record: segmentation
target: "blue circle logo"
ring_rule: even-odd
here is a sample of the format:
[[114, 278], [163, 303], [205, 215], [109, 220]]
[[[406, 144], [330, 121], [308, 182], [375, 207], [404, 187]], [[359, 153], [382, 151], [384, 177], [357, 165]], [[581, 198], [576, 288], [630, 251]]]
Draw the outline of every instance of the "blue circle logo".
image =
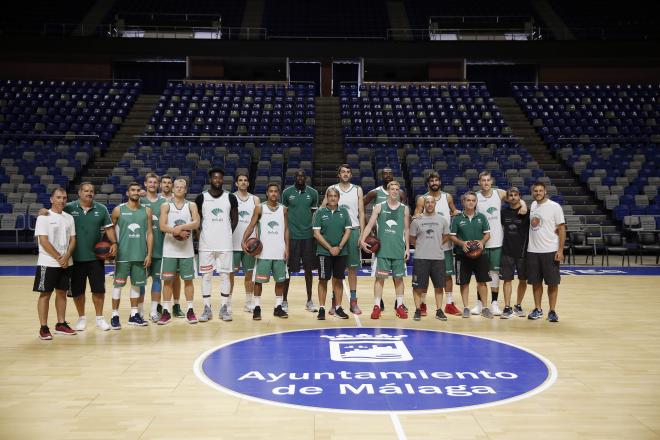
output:
[[253, 337], [237, 341], [209, 350], [195, 361], [195, 372], [202, 381], [216, 388], [243, 398], [251, 398], [270, 403], [320, 410], [369, 412], [448, 411], [505, 403], [531, 396], [551, 386], [557, 375], [553, 364], [536, 353], [510, 344], [480, 337], [437, 331], [394, 328], [333, 328], [284, 332]]

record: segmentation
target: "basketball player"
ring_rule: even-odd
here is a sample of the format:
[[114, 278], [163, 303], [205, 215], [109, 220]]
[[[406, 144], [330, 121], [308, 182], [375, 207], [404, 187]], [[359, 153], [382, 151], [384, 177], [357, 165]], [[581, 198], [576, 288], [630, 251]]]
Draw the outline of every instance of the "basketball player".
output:
[[[506, 199], [506, 191], [492, 187], [492, 177], [489, 171], [484, 171], [479, 174], [479, 184], [481, 189], [477, 194], [477, 211], [483, 214], [488, 220], [491, 230], [491, 238], [486, 244], [485, 253], [489, 261], [489, 270], [491, 289], [491, 310], [494, 315], [498, 316], [502, 313], [497, 301], [499, 292], [499, 277], [501, 257], [501, 250], [503, 239], [503, 231], [501, 221], [501, 217], [502, 201]], [[483, 305], [481, 301], [477, 300], [476, 306], [472, 308], [471, 313], [475, 315], [480, 314]], [[522, 216], [527, 212], [527, 206], [521, 198], [521, 206], [519, 211]]]
[[[425, 200], [426, 196], [432, 196], [436, 202], [435, 207], [435, 212], [443, 217], [450, 226], [452, 217], [460, 213], [455, 206], [452, 195], [440, 190], [441, 186], [441, 179], [438, 173], [432, 171], [427, 178], [428, 192], [419, 197], [416, 203], [415, 216], [421, 216], [424, 211]], [[444, 252], [445, 278], [444, 291], [446, 294], [446, 303], [444, 313], [461, 316], [461, 311], [454, 305], [453, 298], [453, 284], [452, 277], [454, 270], [453, 243], [449, 240], [444, 242], [442, 248]], [[422, 301], [420, 309], [422, 316], [426, 316], [427, 312], [426, 308], [425, 299], [426, 291], [422, 295]]]
[[116, 331], [121, 329], [118, 309], [120, 304], [121, 290], [126, 283], [129, 275], [131, 279], [131, 290], [130, 295], [131, 309], [129, 321], [129, 325], [146, 326], [147, 322], [138, 314], [138, 302], [140, 295], [140, 287], [146, 285], [147, 270], [151, 265], [153, 247], [152, 210], [140, 204], [140, 184], [132, 181], [128, 186], [126, 193], [128, 197], [128, 201], [114, 208], [111, 217], [118, 233], [118, 249], [115, 267], [115, 276], [112, 297], [112, 309], [111, 328]]
[[[237, 190], [234, 194], [237, 200], [238, 206], [238, 222], [236, 227], [233, 232], [233, 271], [230, 276], [231, 290], [233, 293], [234, 283], [234, 274], [242, 268], [244, 273], [245, 300], [244, 311], [253, 313], [253, 298], [254, 292], [253, 271], [255, 263], [255, 258], [242, 250], [242, 240], [245, 230], [249, 224], [256, 206], [260, 204], [259, 198], [252, 194], [248, 193], [249, 183], [249, 176], [246, 174], [237, 174], [236, 179]], [[250, 238], [257, 236], [255, 230]]]
[[54, 289], [56, 293], [55, 305], [57, 316], [57, 322], [55, 328], [55, 333], [67, 335], [75, 335], [76, 331], [70, 328], [65, 319], [66, 307], [66, 293], [70, 286], [70, 267], [73, 263], [71, 257], [76, 246], [76, 231], [73, 217], [63, 211], [67, 198], [67, 192], [59, 186], [50, 194], [51, 208], [48, 216], [38, 216], [35, 227], [35, 234], [39, 247], [39, 252], [33, 290], [39, 293], [37, 308], [40, 325], [39, 337], [43, 340], [51, 340], [52, 336], [47, 324], [50, 298]]
[[[318, 208], [319, 196], [316, 190], [306, 185], [306, 175], [304, 170], [300, 169], [295, 174], [295, 184], [285, 189], [282, 194], [282, 204], [287, 208], [289, 215], [288, 220], [290, 238], [288, 264], [289, 273], [300, 271], [302, 259], [307, 297], [305, 309], [310, 312], [316, 312], [317, 309], [312, 300], [312, 290], [313, 270], [318, 268], [318, 261], [315, 250], [316, 244], [312, 228], [312, 214]], [[285, 281], [283, 299], [283, 309], [288, 312], [288, 294], [290, 278]]]
[[[453, 217], [450, 232], [450, 238], [454, 245], [454, 252], [457, 258], [457, 283], [460, 287], [464, 309], [462, 314], [462, 318], [470, 318], [471, 312], [468, 307], [470, 278], [474, 272], [477, 283], [478, 296], [485, 302], [488, 292], [487, 283], [490, 279], [488, 258], [483, 252], [478, 258], [469, 258], [465, 254], [468, 250], [466, 241], [477, 240], [482, 251], [490, 238], [490, 228], [487, 218], [482, 214], [476, 211], [477, 196], [473, 191], [468, 191], [461, 197], [463, 212]], [[493, 319], [493, 314], [487, 306], [481, 308], [481, 315], [486, 318]]]
[[[314, 236], [318, 243], [316, 251], [319, 259], [319, 275], [318, 294], [320, 307], [316, 319], [325, 320], [325, 304], [327, 292], [327, 282], [332, 278], [333, 291], [338, 292], [343, 290], [342, 283], [345, 276], [346, 261], [348, 252], [345, 246], [349, 239], [351, 230], [351, 220], [347, 210], [338, 206], [339, 192], [336, 188], [332, 187], [326, 191], [327, 205], [319, 209], [314, 217]], [[344, 319], [348, 319], [348, 315], [341, 308], [342, 296], [337, 296], [335, 307], [335, 316]]]
[[[347, 262], [348, 272], [348, 281], [350, 293], [350, 311], [357, 315], [362, 313], [358, 306], [357, 291], [357, 272], [361, 264], [361, 254], [359, 240], [361, 231], [364, 230], [365, 220], [363, 197], [363, 193], [362, 188], [351, 183], [352, 170], [349, 164], [341, 164], [338, 169], [339, 183], [332, 186], [338, 190], [340, 195], [339, 206], [345, 208], [349, 213], [351, 220], [352, 227], [350, 236], [347, 244], [348, 252]], [[343, 293], [341, 292], [333, 292], [333, 298]], [[322, 206], [326, 206], [328, 198], [324, 198]], [[329, 314], [334, 314], [334, 306], [329, 310]]]
[[280, 204], [280, 186], [276, 183], [269, 183], [267, 187], [267, 201], [256, 206], [251, 220], [244, 233], [242, 241], [243, 250], [247, 252], [246, 242], [252, 235], [258, 223], [258, 236], [263, 246], [263, 250], [256, 260], [256, 266], [253, 273], [254, 287], [254, 299], [253, 320], [261, 320], [261, 311], [260, 302], [263, 284], [269, 282], [271, 271], [275, 282], [276, 307], [274, 309], [274, 317], [288, 318], [288, 313], [282, 308], [284, 285], [288, 275], [286, 263], [288, 256], [289, 230], [288, 232], [287, 208]]
[[[177, 318], [185, 318], [186, 316], [181, 309], [180, 305], [181, 285], [181, 280], [179, 277], [175, 277], [173, 283], [173, 308], [171, 314]], [[172, 201], [173, 197], [172, 191], [173, 185], [173, 178], [166, 174], [161, 177], [161, 183], [160, 187], [161, 195], [168, 202]]]
[[[158, 194], [159, 184], [159, 177], [154, 173], [148, 173], [145, 177], [145, 181], [146, 195], [140, 199], [140, 203], [144, 206], [151, 208], [152, 212], [152, 222], [153, 242], [152, 263], [147, 274], [152, 277], [151, 296], [151, 305], [150, 318], [152, 322], [157, 323], [161, 315], [160, 311], [161, 293], [161, 277], [162, 253], [164, 235], [160, 228], [159, 220], [161, 204], [169, 202], [165, 198]], [[144, 292], [144, 287], [141, 287], [141, 295], [138, 304], [138, 313], [143, 316], [143, 306], [145, 297]]]
[[211, 299], [213, 274], [214, 270], [220, 274], [220, 291], [221, 303], [218, 317], [224, 321], [232, 321], [231, 287], [230, 276], [233, 270], [233, 250], [234, 246], [232, 234], [238, 224], [238, 202], [236, 196], [229, 192], [223, 191], [224, 170], [217, 168], [212, 168], [208, 172], [210, 186], [208, 191], [199, 194], [195, 200], [201, 223], [201, 229], [199, 243], [199, 270], [202, 274], [202, 292], [204, 304], [204, 310], [199, 320], [205, 322], [212, 319]]
[[[173, 279], [179, 276], [184, 280], [184, 292], [187, 302], [186, 321], [192, 325], [198, 322], [193, 309], [194, 288], [193, 283], [196, 273], [194, 258], [193, 240], [191, 238], [192, 232], [199, 227], [200, 219], [196, 204], [190, 202], [185, 199], [187, 188], [186, 180], [179, 178], [174, 181], [173, 188], [173, 200], [162, 205], [159, 219], [161, 232], [165, 233], [163, 245], [163, 253], [161, 273], [161, 277], [164, 283], [163, 302], [163, 311], [158, 325], [166, 325], [171, 321], [170, 306], [171, 306]], [[177, 236], [183, 240], [177, 240]]]
[[[523, 215], [519, 213], [520, 205], [520, 193], [517, 187], [510, 187], [507, 191], [507, 197], [508, 207], [503, 207], [501, 218], [504, 236], [502, 249], [501, 266], [501, 277], [503, 282], [505, 305], [501, 318], [508, 319], [514, 314], [520, 317], [525, 316], [521, 305], [527, 288], [526, 263], [526, 256], [528, 241], [530, 221], [529, 211]], [[512, 283], [515, 271], [518, 275], [517, 299], [513, 309], [511, 305]]]
[[410, 215], [409, 208], [398, 200], [400, 186], [397, 181], [391, 181], [387, 188], [390, 195], [388, 200], [375, 206], [369, 221], [361, 235], [360, 242], [361, 248], [370, 253], [369, 245], [364, 241], [376, 224], [380, 243], [380, 247], [376, 254], [377, 258], [374, 287], [374, 305], [371, 315], [371, 319], [379, 319], [381, 312], [380, 306], [385, 278], [391, 275], [394, 280], [397, 301], [396, 316], [405, 320], [408, 316], [403, 303], [404, 292], [403, 277], [406, 273], [406, 262], [409, 256], [409, 227]]

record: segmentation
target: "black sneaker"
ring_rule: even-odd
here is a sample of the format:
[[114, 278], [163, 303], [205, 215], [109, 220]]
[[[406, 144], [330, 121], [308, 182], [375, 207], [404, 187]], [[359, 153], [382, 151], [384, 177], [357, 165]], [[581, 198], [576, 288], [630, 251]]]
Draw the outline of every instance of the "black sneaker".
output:
[[436, 316], [435, 314], [436, 319], [443, 321], [447, 321], [447, 317], [441, 308], [436, 310]]
[[158, 314], [162, 314], [162, 309], [163, 311], [162, 305], [159, 303], [157, 306], [157, 312]]
[[317, 318], [317, 320], [325, 320], [325, 311], [324, 307], [320, 307], [318, 311]]
[[255, 306], [253, 310], [253, 320], [261, 320], [261, 310], [260, 306]]
[[136, 315], [130, 316], [128, 321], [129, 325], [140, 326], [146, 326], [149, 324], [138, 314], [134, 314]]
[[186, 316], [182, 311], [180, 304], [174, 304], [173, 307], [172, 311], [172, 315], [177, 318], [185, 318]]
[[122, 328], [120, 322], [120, 320], [119, 316], [112, 316], [111, 321], [111, 329], [114, 330], [119, 330]]
[[414, 313], [413, 319], [416, 321], [420, 321], [421, 319], [421, 310], [418, 308], [417, 308]]
[[550, 310], [548, 314], [547, 320], [554, 323], [559, 322], [559, 319], [557, 314], [554, 310]]
[[344, 311], [341, 306], [339, 307], [337, 307], [335, 311], [335, 316], [336, 316], [342, 319], [348, 319], [349, 317]]
[[282, 307], [282, 305], [278, 305], [274, 310], [274, 316], [285, 319], [283, 318], [288, 318], [288, 314]]
[[513, 311], [512, 307], [508, 306], [505, 306], [500, 317], [500, 319], [510, 319], [513, 315]]
[[514, 314], [519, 317], [525, 317], [525, 314], [520, 304], [516, 304], [518, 305], [514, 305], [513, 310]]

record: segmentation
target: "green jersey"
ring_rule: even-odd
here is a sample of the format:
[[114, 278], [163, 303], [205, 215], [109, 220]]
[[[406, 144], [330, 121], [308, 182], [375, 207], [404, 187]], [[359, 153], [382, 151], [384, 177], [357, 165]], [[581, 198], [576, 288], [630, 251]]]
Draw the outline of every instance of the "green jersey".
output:
[[377, 253], [377, 257], [393, 259], [403, 259], [405, 255], [405, 239], [404, 235], [405, 223], [405, 213], [406, 205], [400, 202], [398, 207], [394, 209], [390, 208], [386, 201], [380, 204], [381, 208], [377, 221], [377, 225], [378, 237], [380, 241], [380, 248]]
[[374, 189], [376, 196], [374, 202], [374, 206], [381, 203], [386, 201], [389, 197], [389, 193], [387, 191], [383, 186], [380, 186]]
[[318, 207], [319, 196], [317, 190], [306, 185], [304, 190], [300, 191], [294, 185], [285, 189], [282, 194], [282, 204], [288, 208], [288, 222], [290, 238], [298, 240], [313, 238], [312, 225], [312, 210]]
[[165, 198], [159, 195], [157, 200], [153, 202], [146, 197], [142, 197], [140, 200], [141, 205], [152, 208], [152, 221], [153, 243], [152, 257], [156, 259], [162, 258], [162, 253], [164, 236], [165, 234], [160, 230], [159, 221], [161, 205], [168, 202]]
[[[476, 212], [471, 220], [463, 211], [452, 219], [450, 235], [457, 236], [461, 241], [482, 240], [485, 233], [490, 232], [489, 224], [487, 219], [483, 214]], [[453, 250], [457, 254], [464, 254], [463, 250], [461, 246], [455, 245]]]
[[66, 204], [63, 211], [69, 214], [73, 217], [76, 231], [76, 246], [73, 253], [73, 258], [74, 262], [84, 262], [97, 260], [94, 250], [95, 244], [99, 242], [102, 237], [104, 229], [112, 226], [112, 221], [107, 209], [104, 205], [94, 202], [91, 208], [86, 211], [80, 206], [80, 202], [77, 200]]
[[117, 222], [118, 236], [118, 251], [117, 262], [131, 262], [142, 261], [146, 258], [147, 252], [147, 242], [146, 238], [147, 224], [147, 212], [145, 207], [141, 206], [136, 210], [131, 210], [125, 202], [119, 206], [120, 212]]
[[[348, 212], [345, 208], [338, 207], [333, 211], [326, 207], [322, 207], [315, 213], [313, 229], [320, 230], [321, 234], [330, 245], [334, 247], [339, 245], [346, 229], [351, 229], [351, 221]], [[329, 256], [332, 254], [318, 242], [317, 247], [317, 255], [324, 255]], [[348, 255], [348, 250], [345, 246], [339, 253], [339, 256]]]

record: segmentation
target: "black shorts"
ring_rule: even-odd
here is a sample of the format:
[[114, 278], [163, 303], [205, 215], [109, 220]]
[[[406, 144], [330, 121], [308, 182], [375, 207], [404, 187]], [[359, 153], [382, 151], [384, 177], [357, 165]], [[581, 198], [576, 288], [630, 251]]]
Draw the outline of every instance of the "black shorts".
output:
[[71, 275], [71, 296], [76, 297], [85, 294], [87, 278], [89, 281], [91, 292], [97, 294], [105, 294], [105, 272], [104, 263], [98, 259], [93, 261], [79, 262], [74, 262]]
[[429, 283], [429, 278], [431, 279], [434, 288], [443, 288], [445, 281], [445, 264], [444, 260], [414, 259], [413, 263], [412, 282], [412, 287], [418, 289], [427, 290]]
[[346, 266], [348, 255], [341, 256], [334, 256], [318, 255], [319, 263], [319, 280], [329, 280], [333, 277], [342, 281], [345, 277]]
[[469, 284], [472, 274], [474, 274], [476, 281], [482, 283], [492, 281], [489, 272], [490, 267], [489, 258], [485, 252], [475, 259], [466, 257], [465, 255], [461, 254], [456, 255], [456, 263], [457, 285], [464, 285]]
[[527, 281], [531, 284], [538, 284], [545, 280], [545, 285], [555, 286], [560, 284], [560, 262], [554, 260], [556, 252], [544, 253], [536, 253], [528, 252], [526, 259]]
[[54, 290], [59, 290], [68, 291], [70, 287], [70, 280], [71, 268], [52, 267], [42, 266], [37, 266], [34, 281], [33, 292], [50, 293]]
[[526, 263], [526, 258], [517, 258], [506, 255], [502, 255], [501, 257], [500, 278], [505, 281], [510, 281], [514, 279], [514, 273], [517, 273], [519, 280], [527, 280]]
[[306, 272], [311, 271], [318, 268], [318, 259], [316, 255], [316, 241], [313, 237], [306, 239], [289, 239], [289, 252], [287, 264], [289, 273], [295, 272], [299, 272], [302, 266]]

